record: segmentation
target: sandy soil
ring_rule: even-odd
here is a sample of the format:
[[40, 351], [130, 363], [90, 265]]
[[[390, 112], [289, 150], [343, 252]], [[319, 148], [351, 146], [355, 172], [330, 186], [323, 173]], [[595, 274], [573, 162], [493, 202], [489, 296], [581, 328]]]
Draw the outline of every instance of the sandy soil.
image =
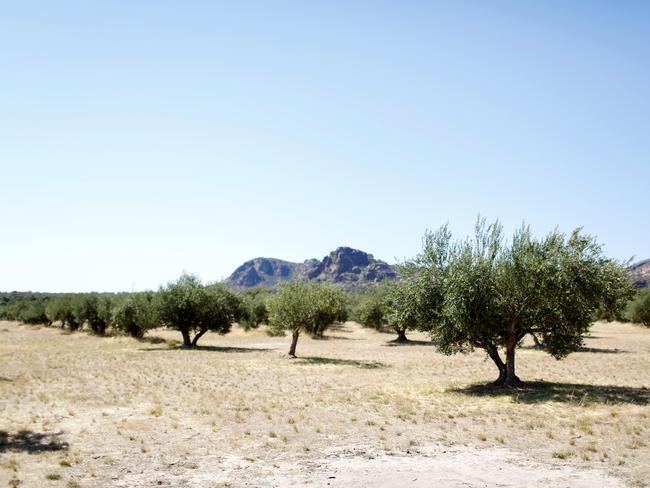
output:
[[237, 486], [433, 486], [440, 487], [525, 486], [645, 486], [650, 476], [650, 330], [626, 324], [597, 324], [583, 351], [558, 362], [539, 351], [524, 346], [519, 355], [520, 375], [531, 387], [521, 392], [497, 392], [481, 387], [496, 374], [481, 352], [452, 357], [441, 356], [418, 334], [408, 346], [391, 343], [392, 337], [349, 323], [330, 331], [328, 340], [299, 339], [297, 360], [287, 360], [288, 338], [268, 337], [263, 330], [246, 333], [238, 329], [226, 336], [206, 336], [201, 349], [193, 351], [176, 347], [177, 334], [172, 331], [154, 331], [147, 342], [121, 337], [97, 338], [84, 333], [68, 334], [58, 329], [38, 328], [0, 322], [0, 486], [130, 487], [159, 486], [200, 487]]

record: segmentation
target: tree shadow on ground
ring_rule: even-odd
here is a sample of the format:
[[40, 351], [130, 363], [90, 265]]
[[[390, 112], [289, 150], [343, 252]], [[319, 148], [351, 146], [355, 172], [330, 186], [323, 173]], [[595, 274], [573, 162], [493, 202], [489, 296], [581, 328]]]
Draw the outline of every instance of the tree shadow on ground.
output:
[[388, 347], [409, 346], [434, 346], [434, 343], [430, 341], [415, 340], [399, 341], [396, 339], [395, 340], [387, 341], [382, 345]]
[[5, 431], [0, 431], [0, 453], [8, 451], [15, 452], [23, 452], [32, 453], [68, 450], [69, 446], [67, 442], [59, 440], [64, 432], [52, 433], [38, 433], [26, 430], [22, 430], [14, 434], [11, 434]]
[[550, 401], [569, 403], [578, 405], [601, 404], [623, 404], [646, 405], [650, 404], [650, 389], [643, 387], [634, 387], [603, 385], [596, 385], [534, 381], [532, 382], [525, 382], [523, 387], [519, 388], [496, 387], [491, 385], [475, 384], [460, 388], [449, 390], [455, 392], [478, 397], [511, 397], [515, 402], [526, 403], [534, 403]]
[[624, 353], [628, 352], [628, 351], [615, 348], [613, 349], [593, 347], [582, 347], [576, 352], [581, 353], [594, 353], [611, 354]]
[[190, 347], [181, 345], [171, 346], [164, 348], [141, 348], [140, 351], [153, 352], [157, 351], [159, 352], [185, 350], [186, 351], [207, 351], [229, 353], [244, 353], [259, 352], [272, 351], [275, 349], [267, 348], [251, 348], [231, 346], [208, 346], [198, 345], [194, 347]]
[[152, 344], [163, 344], [168, 342], [167, 340], [161, 337], [155, 336], [149, 336], [138, 339], [140, 342]]
[[327, 329], [331, 331], [344, 332], [350, 332], [349, 328], [347, 327], [345, 323], [336, 322], [334, 323], [329, 325]]
[[363, 340], [360, 338], [356, 338], [348, 337], [337, 335], [324, 335], [322, 336], [312, 336], [311, 338], [314, 340], [324, 341], [331, 340], [347, 340], [356, 341]]
[[366, 361], [335, 358], [315, 357], [300, 357], [296, 358], [296, 362], [303, 364], [317, 364], [315, 365], [326, 364], [352, 366], [364, 369], [374, 369], [387, 367], [387, 365], [378, 361]]
[[[593, 347], [586, 347], [582, 346], [575, 352], [580, 353], [589, 353], [612, 354], [627, 353], [628, 351], [615, 348], [614, 349]], [[520, 348], [524, 350], [536, 350], [544, 352], [545, 348], [533, 345], [525, 345]]]

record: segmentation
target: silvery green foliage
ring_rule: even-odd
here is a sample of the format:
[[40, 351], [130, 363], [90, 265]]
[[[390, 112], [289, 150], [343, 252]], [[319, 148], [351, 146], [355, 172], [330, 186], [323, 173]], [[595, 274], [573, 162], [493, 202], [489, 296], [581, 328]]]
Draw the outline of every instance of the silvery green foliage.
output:
[[335, 322], [346, 320], [347, 315], [346, 298], [343, 292], [331, 285], [308, 282], [294, 281], [279, 286], [277, 291], [270, 299], [268, 303], [269, 313], [269, 324], [272, 330], [277, 332], [286, 330], [295, 331], [304, 331], [317, 336], [321, 336], [326, 328]]
[[542, 238], [535, 238], [527, 226], [521, 226], [508, 244], [504, 239], [501, 225], [497, 222], [487, 226], [484, 219], [478, 219], [474, 237], [452, 242], [447, 227], [425, 235], [421, 254], [404, 266], [408, 276], [421, 281], [426, 286], [413, 288], [413, 300], [422, 304], [418, 319], [419, 328], [429, 332], [435, 344], [445, 354], [470, 351], [475, 348], [484, 348], [503, 372], [497, 350], [504, 347], [512, 361], [512, 381], [518, 380], [514, 375], [514, 349], [527, 333], [535, 333], [546, 345], [545, 351], [559, 359], [580, 348], [597, 309], [619, 310], [628, 301], [631, 291], [622, 264], [605, 257], [600, 246], [592, 236], [583, 235], [580, 228], [567, 235], [556, 230]]
[[388, 302], [387, 298], [389, 283], [388, 281], [367, 291], [365, 295], [361, 296], [353, 312], [353, 319], [365, 326], [380, 330], [387, 326]]
[[644, 288], [646, 289], [639, 290], [633, 301], [629, 304], [628, 316], [631, 321], [642, 324], [650, 328], [650, 288]]
[[155, 293], [150, 292], [142, 292], [132, 293], [127, 296], [120, 299], [114, 306], [112, 317], [112, 322], [114, 327], [126, 334], [136, 338], [142, 338], [147, 330], [158, 327], [159, 323], [157, 302]]
[[267, 289], [259, 287], [246, 290], [242, 295], [242, 305], [241, 316], [239, 321], [241, 326], [246, 330], [259, 327], [263, 323], [268, 323], [268, 311], [267, 302], [271, 292]]
[[219, 284], [203, 285], [197, 276], [184, 274], [177, 280], [160, 289], [158, 293], [158, 305], [159, 317], [162, 325], [180, 331], [183, 337], [183, 343], [187, 346], [196, 346], [198, 339], [209, 330], [223, 335], [229, 332], [233, 323], [239, 320], [242, 306], [241, 298], [223, 285]]

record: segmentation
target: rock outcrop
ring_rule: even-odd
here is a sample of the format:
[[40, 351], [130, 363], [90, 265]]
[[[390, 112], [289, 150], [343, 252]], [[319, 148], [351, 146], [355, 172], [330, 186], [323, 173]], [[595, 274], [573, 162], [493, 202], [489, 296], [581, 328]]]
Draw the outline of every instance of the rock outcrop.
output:
[[382, 281], [396, 279], [396, 273], [392, 266], [383, 261], [375, 259], [373, 255], [348, 247], [339, 247], [320, 260], [316, 259], [309, 259], [300, 264], [273, 258], [257, 258], [246, 262], [239, 267], [226, 279], [225, 283], [236, 288], [243, 289], [259, 286], [273, 289], [278, 283], [295, 279], [310, 280], [320, 282], [331, 283], [346, 289], [362, 289]]
[[628, 269], [628, 276], [631, 282], [636, 286], [641, 288], [645, 287], [650, 286], [650, 258], [631, 265]]

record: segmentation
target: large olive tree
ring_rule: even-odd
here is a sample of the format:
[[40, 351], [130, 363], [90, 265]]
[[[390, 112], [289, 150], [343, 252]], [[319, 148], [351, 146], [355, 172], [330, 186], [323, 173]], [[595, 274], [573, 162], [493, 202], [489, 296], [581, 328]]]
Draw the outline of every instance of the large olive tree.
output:
[[[447, 228], [426, 235], [422, 253], [406, 265], [411, 274], [425, 278], [430, 288], [414, 292], [415, 300], [420, 299], [424, 305], [418, 318], [420, 327], [430, 333], [433, 341], [443, 353], [450, 354], [483, 348], [500, 371], [495, 385], [517, 386], [521, 383], [516, 374], [516, 349], [526, 334], [535, 334], [544, 342], [546, 351], [558, 360], [580, 348], [597, 308], [620, 309], [629, 299], [631, 292], [622, 264], [603, 256], [602, 249], [593, 237], [584, 235], [577, 229], [567, 236], [557, 231], [536, 239], [525, 225], [518, 230], [509, 244], [504, 241], [499, 222], [486, 227], [484, 219], [478, 221], [474, 238], [453, 242]], [[505, 362], [498, 350], [505, 350]]]
[[225, 334], [230, 331], [232, 324], [238, 320], [241, 312], [241, 298], [223, 285], [219, 284], [203, 285], [197, 276], [184, 274], [176, 281], [170, 283], [159, 290], [159, 318], [163, 325], [181, 332], [184, 346], [196, 347], [198, 341], [206, 332], [211, 331], [221, 334]]

